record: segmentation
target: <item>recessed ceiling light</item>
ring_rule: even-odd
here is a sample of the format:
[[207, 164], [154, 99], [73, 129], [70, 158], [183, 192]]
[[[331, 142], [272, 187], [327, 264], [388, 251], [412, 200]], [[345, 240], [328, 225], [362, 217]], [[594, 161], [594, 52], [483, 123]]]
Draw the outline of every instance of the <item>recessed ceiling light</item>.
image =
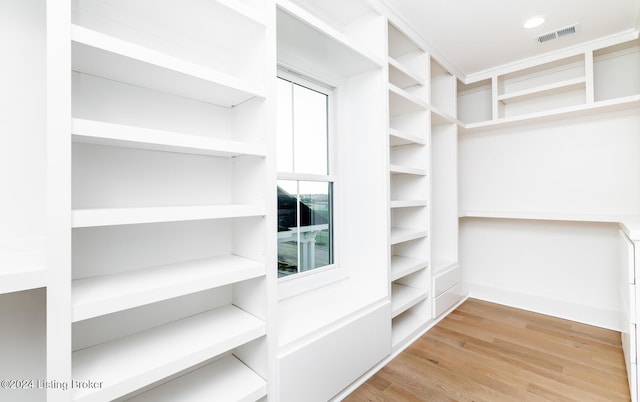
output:
[[525, 22], [523, 26], [525, 29], [529, 29], [537, 27], [541, 25], [545, 22], [545, 18], [543, 17], [537, 16], [539, 17], [534, 17], [529, 19]]

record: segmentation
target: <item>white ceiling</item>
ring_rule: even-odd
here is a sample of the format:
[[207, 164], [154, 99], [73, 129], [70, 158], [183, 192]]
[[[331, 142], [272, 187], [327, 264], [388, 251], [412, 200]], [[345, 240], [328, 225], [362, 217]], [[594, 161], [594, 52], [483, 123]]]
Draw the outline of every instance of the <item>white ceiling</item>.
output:
[[[387, 4], [394, 10], [429, 43], [431, 47], [461, 73], [466, 76], [509, 63], [529, 58], [611, 35], [637, 30], [640, 13], [640, 0], [433, 0], [386, 0]], [[542, 44], [537, 43], [534, 37], [575, 23], [580, 23], [578, 33]], [[540, 15], [546, 17], [546, 22], [538, 28], [526, 30], [521, 26], [528, 18]]]

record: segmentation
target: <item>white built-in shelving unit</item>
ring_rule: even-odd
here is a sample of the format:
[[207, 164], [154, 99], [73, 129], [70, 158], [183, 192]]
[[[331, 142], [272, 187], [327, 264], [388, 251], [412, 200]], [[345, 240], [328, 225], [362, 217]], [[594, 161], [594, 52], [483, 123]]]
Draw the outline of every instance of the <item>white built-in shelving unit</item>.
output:
[[474, 76], [458, 84], [458, 106], [462, 133], [472, 133], [496, 129], [518, 127], [524, 125], [599, 114], [640, 107], [640, 84], [637, 71], [640, 66], [640, 44], [638, 39], [621, 38], [612, 43], [596, 43], [585, 49], [576, 50], [572, 54], [555, 56], [543, 62], [535, 62], [525, 66], [512, 67], [496, 73]]
[[431, 217], [431, 233], [430, 237], [432, 281], [431, 288], [433, 299], [433, 317], [437, 318], [454, 306], [463, 298], [464, 294], [461, 283], [460, 266], [458, 262], [458, 226], [457, 207], [458, 203], [457, 180], [457, 169], [458, 159], [457, 155], [458, 129], [456, 93], [457, 93], [457, 78], [435, 59], [430, 58], [431, 97], [430, 127], [432, 180], [431, 185], [432, 196]]
[[71, 48], [72, 60], [72, 200], [71, 223], [73, 244], [71, 298], [73, 330], [72, 378], [79, 380], [101, 379], [105, 385], [95, 389], [73, 389], [73, 401], [128, 399], [141, 400], [166, 400], [170, 394], [185, 400], [208, 399], [224, 394], [231, 400], [258, 400], [267, 394], [267, 358], [266, 335], [268, 278], [266, 260], [268, 176], [269, 107], [268, 92], [271, 71], [267, 36], [272, 28], [270, 2], [198, 1], [159, 7], [152, 2], [80, 0], [72, 2]]
[[[457, 130], [468, 132], [535, 119], [638, 105], [639, 82], [620, 87], [606, 83], [621, 59], [631, 72], [639, 68], [637, 40], [465, 83], [426, 51], [427, 45], [381, 4], [367, 0], [193, 0], [159, 4], [152, 0], [72, 0], [68, 2], [10, 0], [0, 6], [4, 38], [21, 36], [1, 70], [9, 94], [2, 130], [17, 134], [0, 138], [1, 182], [13, 195], [2, 200], [3, 224], [0, 228], [0, 320], [20, 324], [0, 328], [1, 351], [0, 378], [45, 378], [61, 381], [102, 381], [101, 387], [39, 390], [18, 396], [0, 390], [1, 400], [97, 401], [258, 400], [299, 401], [310, 395], [328, 401], [389, 356], [400, 351], [463, 298], [458, 260]], [[300, 277], [311, 290], [281, 296], [276, 276], [275, 91], [276, 66], [287, 72], [336, 89], [330, 123], [337, 132], [331, 162], [335, 164], [335, 235], [336, 275]], [[345, 363], [327, 374], [339, 358]]]
[[388, 60], [389, 149], [390, 268], [392, 319], [392, 347], [397, 348], [417, 334], [431, 318], [429, 230], [430, 200], [430, 169], [429, 104], [430, 98], [429, 55], [408, 35], [390, 21], [387, 26]]

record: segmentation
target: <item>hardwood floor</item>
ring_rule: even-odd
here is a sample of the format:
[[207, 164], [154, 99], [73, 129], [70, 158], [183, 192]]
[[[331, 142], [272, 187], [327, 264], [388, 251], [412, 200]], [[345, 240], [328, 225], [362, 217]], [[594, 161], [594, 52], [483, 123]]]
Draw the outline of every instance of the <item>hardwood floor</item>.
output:
[[469, 299], [383, 368], [347, 398], [346, 402], [377, 401], [484, 401], [488, 402], [507, 401], [630, 401], [625, 365], [618, 332], [538, 314], [478, 300]]

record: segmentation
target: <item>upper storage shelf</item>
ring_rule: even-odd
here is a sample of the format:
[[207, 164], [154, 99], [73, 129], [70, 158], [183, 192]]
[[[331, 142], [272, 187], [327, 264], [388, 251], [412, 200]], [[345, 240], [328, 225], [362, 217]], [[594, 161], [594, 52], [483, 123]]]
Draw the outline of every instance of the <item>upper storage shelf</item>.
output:
[[376, 11], [372, 7], [369, 0], [279, 0], [275, 1], [285, 9], [290, 9], [294, 5], [314, 16], [348, 39], [355, 46], [370, 56], [380, 60], [384, 59], [382, 29], [384, 18]]
[[461, 132], [474, 132], [566, 118], [640, 107], [640, 40], [634, 39], [602, 48], [588, 49], [570, 56], [558, 58], [548, 62], [490, 77], [486, 77], [467, 83], [459, 83], [458, 99], [459, 115], [461, 122]]
[[585, 58], [583, 53], [575, 56], [540, 65], [506, 74], [498, 77], [498, 99], [504, 99], [517, 98], [519, 93], [534, 93], [539, 91], [544, 92], [548, 87], [558, 86], [567, 81], [578, 79], [585, 80]]
[[586, 80], [584, 76], [572, 78], [532, 88], [528, 88], [510, 93], [499, 95], [498, 100], [504, 104], [533, 99], [537, 97], [541, 97], [553, 95], [578, 89], [584, 90], [586, 86]]
[[264, 72], [257, 67], [264, 57], [264, 51], [257, 51], [265, 39], [265, 27], [260, 13], [231, 0], [217, 1], [199, 1], [198, 7], [184, 7], [177, 3], [168, 3], [159, 8], [150, 1], [130, 1], [76, 0], [74, 4], [72, 34], [73, 70], [80, 72], [200, 100], [223, 106], [234, 106], [254, 96], [264, 96], [265, 90], [262, 85]]
[[498, 77], [498, 117], [509, 117], [586, 103], [586, 75], [585, 54], [580, 54], [575, 56], [562, 59], [506, 74]]
[[73, 58], [72, 67], [74, 71], [80, 72], [130, 84], [200, 100], [222, 106], [230, 107], [241, 103], [252, 97], [265, 95], [262, 88], [236, 78], [199, 65], [94, 31], [78, 26], [72, 26], [72, 48]]
[[284, 0], [279, 0], [278, 4], [277, 17], [277, 53], [278, 61], [283, 67], [292, 66], [303, 71], [307, 74], [329, 80], [340, 81], [346, 78], [352, 77], [369, 70], [383, 68], [382, 58], [313, 14], [291, 2]]
[[428, 54], [404, 34], [394, 25], [389, 22], [388, 27], [389, 67], [389, 82], [398, 87], [404, 89], [415, 86], [426, 87], [428, 68]]

